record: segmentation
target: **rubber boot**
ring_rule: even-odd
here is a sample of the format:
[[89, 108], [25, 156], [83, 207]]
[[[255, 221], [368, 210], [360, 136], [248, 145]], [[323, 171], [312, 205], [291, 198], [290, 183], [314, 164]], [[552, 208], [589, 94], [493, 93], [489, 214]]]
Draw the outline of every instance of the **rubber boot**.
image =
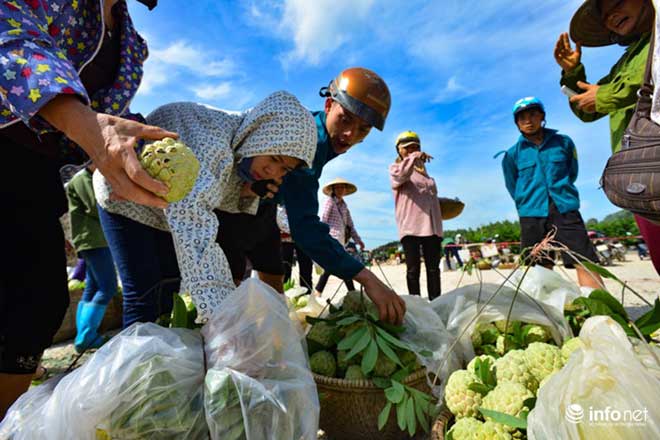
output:
[[81, 331], [81, 324], [80, 319], [82, 315], [82, 310], [87, 301], [83, 301], [82, 298], [78, 303], [76, 314], [76, 329], [77, 333]]
[[74, 342], [74, 348], [78, 353], [82, 352], [86, 349], [95, 348], [99, 348], [106, 340], [97, 333], [104, 316], [107, 306], [98, 304], [91, 302], [85, 302], [81, 309], [80, 318], [80, 326]]

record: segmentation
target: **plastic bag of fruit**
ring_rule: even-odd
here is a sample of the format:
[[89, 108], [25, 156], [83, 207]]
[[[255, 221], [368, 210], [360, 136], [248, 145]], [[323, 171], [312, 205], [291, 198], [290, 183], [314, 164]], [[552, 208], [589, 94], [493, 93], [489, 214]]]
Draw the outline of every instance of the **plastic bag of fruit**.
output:
[[530, 267], [528, 271], [522, 270], [515, 271], [508, 286], [515, 289], [522, 279], [520, 286], [521, 290], [530, 296], [562, 312], [565, 305], [572, 303], [573, 300], [584, 295], [578, 285], [566, 279], [559, 273], [538, 265]]
[[[573, 353], [564, 368], [552, 376], [539, 393], [535, 408], [529, 413], [527, 433], [530, 439], [564, 439], [568, 440], [589, 439], [633, 439], [648, 440], [660, 438], [660, 408], [657, 403], [660, 392], [660, 382], [654, 372], [639, 355], [618, 323], [606, 316], [597, 316], [586, 320], [579, 336], [584, 346]], [[658, 361], [653, 354], [647, 353], [653, 360], [657, 372]]]
[[[105, 439], [207, 439], [207, 427], [204, 419], [203, 400], [204, 363], [202, 341], [198, 331], [183, 329], [167, 329], [152, 323], [132, 325], [104, 345], [81, 367], [61, 378], [46, 401], [33, 407], [40, 407], [39, 411], [22, 426], [13, 426], [12, 431], [21, 433], [23, 429], [32, 430], [31, 424], [36, 423], [42, 430], [34, 435], [10, 437], [35, 439], [46, 438]], [[50, 388], [49, 382], [34, 388], [26, 394], [30, 403], [39, 402], [38, 395]], [[20, 399], [9, 411], [22, 413], [31, 407]]]
[[[563, 312], [531, 297], [510, 287], [484, 283], [466, 286], [444, 294], [431, 302], [432, 308], [440, 317], [448, 332], [458, 340], [454, 350], [464, 364], [470, 361], [482, 348], [483, 354], [496, 355], [499, 349], [501, 355], [513, 348], [523, 348], [531, 342], [542, 342], [553, 341], [558, 346], [566, 339], [572, 337], [571, 329], [564, 319]], [[533, 340], [527, 340], [528, 336], [534, 336], [538, 332], [544, 334]], [[510, 326], [506, 326], [507, 315]]]
[[205, 380], [204, 405], [211, 438], [227, 440], [240, 439], [254, 440], [267, 439], [315, 439], [318, 431], [320, 407], [315, 383], [309, 367], [303, 335], [299, 327], [291, 320], [284, 296], [279, 294], [265, 284], [255, 279], [248, 279], [223, 302], [223, 306], [202, 329], [208, 368]]

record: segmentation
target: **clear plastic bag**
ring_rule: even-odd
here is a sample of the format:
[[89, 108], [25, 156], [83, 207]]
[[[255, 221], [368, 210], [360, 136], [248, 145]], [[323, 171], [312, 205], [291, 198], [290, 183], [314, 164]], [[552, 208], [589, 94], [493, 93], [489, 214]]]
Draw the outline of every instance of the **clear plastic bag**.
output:
[[[57, 382], [46, 401], [36, 406], [48, 389], [42, 385], [31, 390], [12, 406], [11, 411], [28, 414], [32, 408], [41, 406], [40, 410], [26, 423], [12, 426], [15, 439], [115, 439], [204, 439], [208, 437], [203, 408], [204, 364], [202, 342], [198, 332], [185, 329], [167, 329], [152, 323], [133, 325], [113, 338], [90, 357], [86, 363]], [[33, 435], [22, 437], [23, 430], [33, 430], [30, 423], [36, 423], [40, 430]]]
[[621, 327], [611, 317], [597, 316], [588, 319], [579, 334], [586, 347], [573, 353], [565, 366], [558, 372], [540, 389], [535, 407], [528, 416], [528, 438], [538, 440], [553, 439], [576, 440], [581, 439], [618, 440], [636, 439], [641, 440], [655, 440], [660, 438], [660, 408], [657, 404], [660, 393], [660, 382], [652, 370], [641, 360]]
[[533, 298], [555, 308], [559, 311], [563, 312], [564, 306], [571, 303], [577, 298], [584, 295], [578, 285], [566, 279], [559, 273], [549, 269], [537, 265], [529, 268], [523, 279], [524, 270], [524, 269], [517, 270], [512, 276], [508, 286], [515, 289], [522, 279], [521, 290]]
[[442, 295], [431, 302], [432, 308], [440, 317], [447, 330], [455, 338], [459, 338], [454, 350], [463, 364], [469, 362], [475, 355], [471, 340], [471, 336], [478, 323], [505, 320], [513, 303], [509, 320], [523, 321], [527, 323], [543, 325], [549, 329], [555, 342], [559, 345], [566, 339], [572, 337], [572, 332], [563, 315], [563, 309], [558, 309], [535, 299], [521, 292], [516, 295], [515, 290], [510, 287], [484, 283], [483, 285], [474, 284], [457, 289]]
[[208, 368], [205, 381], [205, 413], [212, 439], [282, 440], [317, 439], [320, 407], [315, 383], [309, 367], [303, 335], [298, 325], [291, 321], [284, 297], [259, 280], [249, 279], [244, 282], [223, 302], [222, 306], [202, 329]]
[[407, 343], [417, 355], [418, 359], [427, 369], [430, 378], [437, 374], [438, 380], [432, 392], [440, 399], [442, 398], [443, 387], [440, 386], [453, 371], [461, 368], [461, 360], [458, 354], [449, 350], [456, 338], [448, 332], [439, 316], [430, 306], [428, 301], [418, 296], [402, 296], [407, 306], [403, 324], [406, 330], [401, 336], [402, 340]]

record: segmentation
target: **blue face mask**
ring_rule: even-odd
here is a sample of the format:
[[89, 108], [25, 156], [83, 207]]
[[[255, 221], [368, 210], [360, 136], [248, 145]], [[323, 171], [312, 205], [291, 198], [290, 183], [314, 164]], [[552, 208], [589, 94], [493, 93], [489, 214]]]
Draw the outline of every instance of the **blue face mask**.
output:
[[244, 158], [239, 164], [238, 169], [238, 174], [240, 178], [244, 181], [252, 184], [255, 180], [252, 176], [250, 171], [251, 165], [253, 161], [254, 157]]

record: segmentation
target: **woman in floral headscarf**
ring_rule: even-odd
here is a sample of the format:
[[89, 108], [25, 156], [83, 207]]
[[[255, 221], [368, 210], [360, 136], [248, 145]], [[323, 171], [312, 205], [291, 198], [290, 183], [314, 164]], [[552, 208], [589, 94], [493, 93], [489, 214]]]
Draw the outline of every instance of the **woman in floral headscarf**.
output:
[[235, 287], [226, 258], [217, 242], [218, 222], [214, 210], [256, 214], [259, 199], [246, 183], [255, 180], [279, 180], [290, 171], [300, 166], [309, 166], [313, 158], [316, 140], [315, 123], [310, 113], [288, 92], [276, 92], [243, 114], [233, 114], [194, 103], [174, 103], [158, 108], [147, 117], [148, 122], [174, 130], [180, 134], [180, 139], [192, 149], [200, 163], [199, 176], [191, 192], [182, 200], [172, 204], [163, 211], [130, 202], [111, 200], [109, 186], [101, 174], [95, 173], [94, 184], [103, 228], [122, 281], [124, 300], [124, 328], [135, 321], [153, 321], [171, 309], [172, 293], [179, 290], [177, 278], [181, 278], [180, 290], [189, 292], [197, 308], [199, 322], [206, 321]]

